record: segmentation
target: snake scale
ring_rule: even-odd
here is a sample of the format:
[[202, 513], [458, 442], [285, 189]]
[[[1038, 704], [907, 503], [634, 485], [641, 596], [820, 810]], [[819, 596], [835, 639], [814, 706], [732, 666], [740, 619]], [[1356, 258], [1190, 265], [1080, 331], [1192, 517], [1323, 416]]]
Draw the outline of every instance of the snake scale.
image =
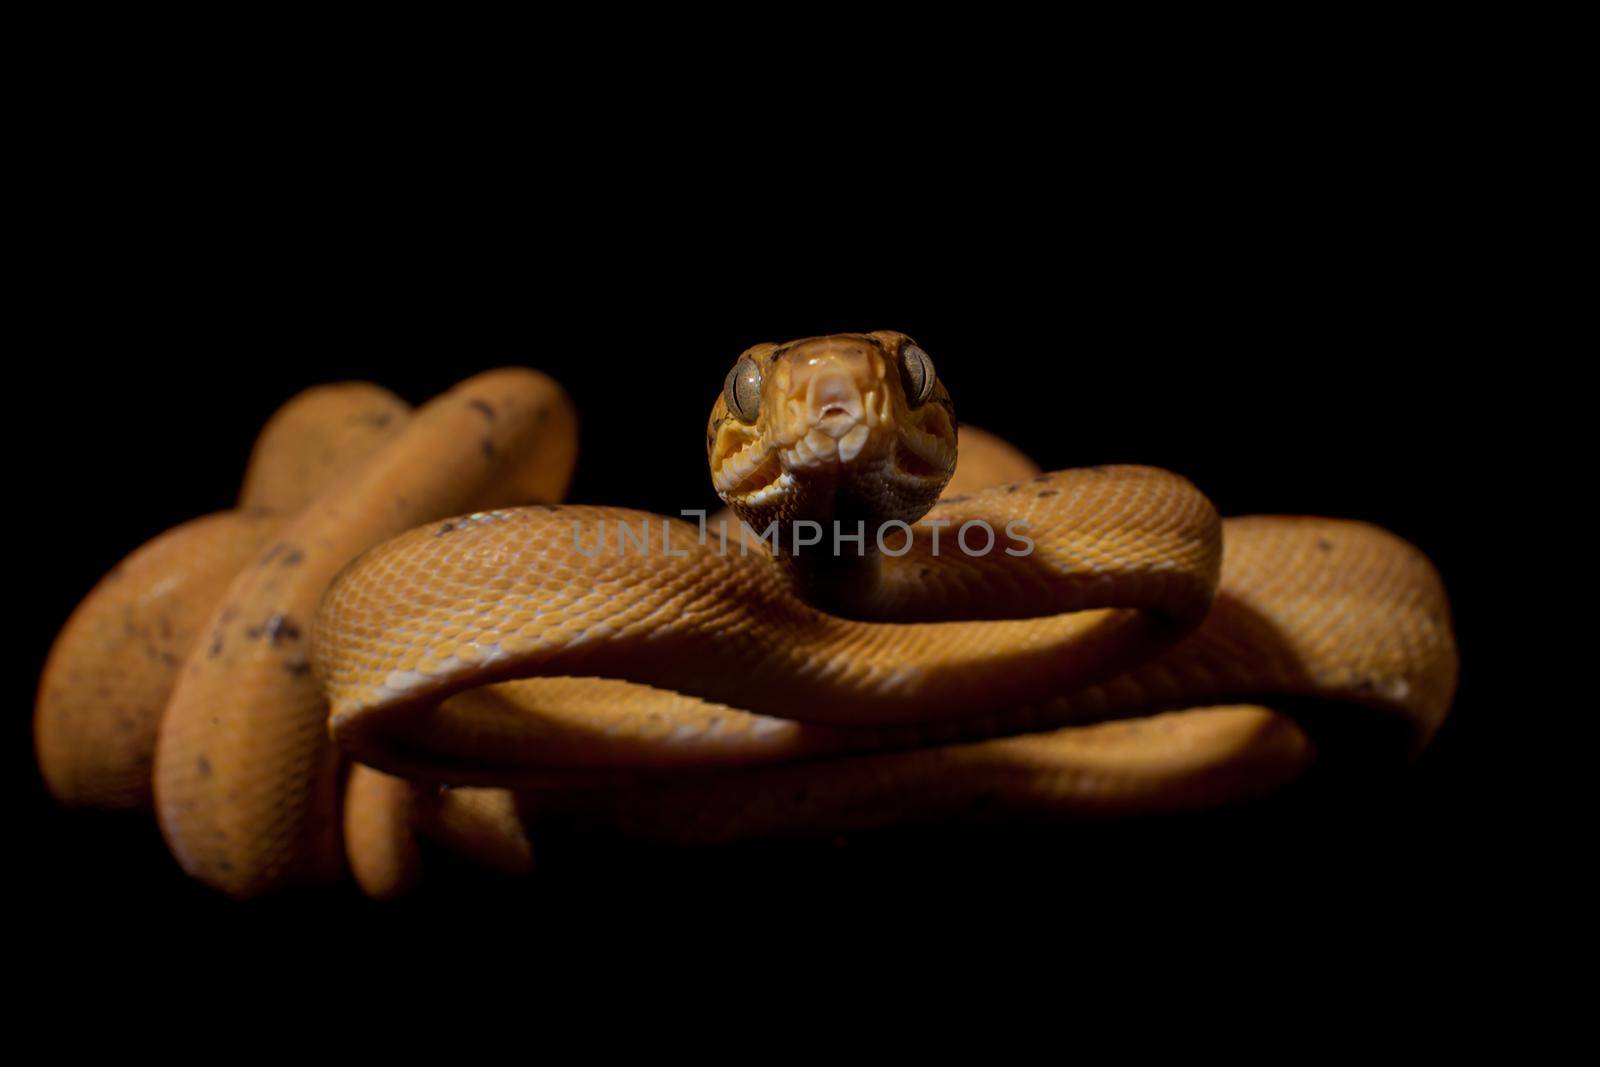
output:
[[675, 519], [622, 508], [561, 505], [577, 459], [577, 412], [553, 379], [523, 368], [481, 373], [414, 411], [386, 390], [357, 382], [310, 389], [279, 409], [256, 442], [236, 510], [192, 520], [138, 549], [95, 587], [63, 628], [44, 667], [35, 714], [37, 758], [49, 790], [67, 806], [153, 809], [172, 854], [190, 875], [238, 898], [350, 874], [373, 897], [398, 896], [421, 878], [424, 839], [505, 872], [527, 872], [540, 820], [587, 819], [627, 833], [687, 842], [815, 834], [946, 818], [1075, 818], [1209, 808], [1272, 793], [1322, 758], [1403, 758], [1425, 747], [1451, 706], [1458, 665], [1445, 590], [1427, 557], [1391, 533], [1360, 522], [1280, 515], [1222, 519], [1198, 489], [1174, 473], [1136, 465], [1044, 472], [1001, 439], [959, 424], [929, 355], [903, 334], [877, 331], [754, 346], [729, 371], [706, 428], [710, 475], [730, 514]]

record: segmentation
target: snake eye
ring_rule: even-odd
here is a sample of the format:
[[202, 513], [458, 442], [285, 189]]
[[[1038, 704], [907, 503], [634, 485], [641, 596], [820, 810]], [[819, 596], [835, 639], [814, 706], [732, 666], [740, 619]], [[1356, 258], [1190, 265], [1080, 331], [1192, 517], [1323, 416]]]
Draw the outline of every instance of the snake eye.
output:
[[756, 363], [748, 358], [741, 358], [727, 376], [724, 388], [725, 401], [730, 412], [742, 422], [754, 423], [758, 417], [761, 383], [761, 372]]
[[911, 407], [919, 407], [931, 397], [936, 379], [936, 374], [930, 357], [918, 346], [908, 343], [902, 349], [900, 355], [900, 368], [906, 396]]

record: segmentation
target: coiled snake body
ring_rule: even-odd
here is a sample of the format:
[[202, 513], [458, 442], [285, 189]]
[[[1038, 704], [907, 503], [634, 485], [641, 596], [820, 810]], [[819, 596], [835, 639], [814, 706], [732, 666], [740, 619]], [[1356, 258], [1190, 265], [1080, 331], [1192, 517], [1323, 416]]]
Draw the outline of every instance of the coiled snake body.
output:
[[278, 412], [257, 443], [238, 510], [188, 523], [137, 551], [91, 593], [62, 631], [46, 665], [35, 716], [38, 756], [48, 787], [69, 805], [154, 808], [169, 846], [188, 873], [238, 897], [349, 871], [375, 897], [399, 894], [420, 876], [419, 835], [511, 872], [531, 865], [529, 830], [545, 817], [599, 819], [629, 832], [691, 841], [826, 832], [968, 813], [1064, 816], [1173, 811], [1234, 802], [1275, 790], [1307, 769], [1322, 737], [1357, 738], [1356, 750], [1415, 753], [1433, 736], [1453, 697], [1457, 662], [1444, 591], [1428, 559], [1392, 534], [1358, 522], [1297, 517], [1222, 519], [1184, 478], [1152, 468], [1116, 467], [1043, 473], [996, 437], [956, 425], [952, 404], [925, 353], [902, 334], [883, 332], [756, 346], [739, 358], [712, 413], [707, 440], [713, 484], [743, 524], [732, 529], [616, 508], [558, 506], [576, 461], [576, 416], [560, 387], [535, 371], [480, 374], [414, 412], [380, 388], [354, 384], [310, 390]]

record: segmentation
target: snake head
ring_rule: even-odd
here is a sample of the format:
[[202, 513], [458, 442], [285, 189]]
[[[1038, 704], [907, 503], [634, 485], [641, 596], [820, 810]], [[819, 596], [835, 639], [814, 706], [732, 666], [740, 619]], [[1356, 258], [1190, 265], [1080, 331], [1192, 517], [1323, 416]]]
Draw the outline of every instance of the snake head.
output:
[[714, 489], [748, 524], [763, 524], [771, 519], [826, 519], [842, 515], [880, 523], [888, 520], [915, 521], [933, 505], [954, 471], [957, 454], [957, 426], [951, 401], [927, 354], [903, 333], [883, 331], [863, 334], [840, 334], [751, 347], [738, 358], [712, 411], [706, 438]]

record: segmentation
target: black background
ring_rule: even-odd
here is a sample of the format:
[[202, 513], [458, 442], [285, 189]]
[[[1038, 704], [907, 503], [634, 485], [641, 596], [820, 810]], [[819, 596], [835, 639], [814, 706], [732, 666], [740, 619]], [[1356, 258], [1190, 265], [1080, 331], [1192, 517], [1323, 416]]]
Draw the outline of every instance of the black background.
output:
[[[473, 372], [506, 363], [538, 366], [566, 384], [583, 420], [579, 473], [570, 499], [666, 510], [715, 504], [704, 468], [703, 422], [729, 365], [748, 344], [827, 332], [889, 328], [911, 333], [933, 357], [963, 419], [1004, 434], [1047, 467], [1129, 461], [1170, 467], [1192, 478], [1225, 513], [1317, 513], [1373, 520], [1407, 537], [1435, 559], [1451, 593], [1464, 666], [1458, 704], [1433, 747], [1405, 774], [1354, 789], [1304, 790], [1242, 812], [1106, 827], [915, 831], [792, 845], [685, 851], [559, 840], [542, 842], [535, 882], [509, 890], [456, 869], [411, 903], [377, 909], [346, 888], [239, 907], [186, 882], [147, 821], [58, 811], [33, 771], [26, 714], [15, 715], [10, 743], [26, 850], [13, 875], [34, 893], [38, 915], [76, 930], [143, 929], [180, 944], [293, 929], [358, 929], [442, 939], [489, 914], [530, 914], [555, 901], [572, 917], [679, 913], [707, 892], [761, 917], [774, 910], [862, 916], [889, 928], [1041, 898], [1079, 915], [1193, 912], [1224, 903], [1224, 924], [1337, 926], [1357, 916], [1425, 925], [1443, 920], [1428, 906], [1504, 854], [1505, 832], [1489, 817], [1481, 771], [1496, 714], [1485, 665], [1483, 549], [1470, 518], [1482, 466], [1495, 308], [1480, 286], [1482, 248], [1457, 224], [1466, 198], [1430, 146], [1380, 128], [1330, 150], [1325, 142], [1251, 136], [1085, 158], [1067, 174], [1024, 152], [982, 184], [924, 187], [918, 175], [950, 160], [932, 148], [911, 172], [883, 156], [830, 148], [794, 184], [735, 199], [778, 166], [743, 164], [684, 197], [639, 174], [602, 168], [548, 186], [441, 180], [355, 164], [328, 146], [284, 159], [229, 140], [204, 153], [174, 141], [107, 142], [119, 182], [64, 171], [54, 239], [38, 260], [40, 330], [19, 364], [24, 506], [12, 525], [27, 544], [28, 614], [19, 621], [23, 708], [54, 632], [97, 578], [143, 541], [192, 516], [231, 505], [253, 436], [272, 409], [310, 383], [364, 377], [419, 403]], [[845, 212], [818, 198], [818, 184], [851, 202]]]

